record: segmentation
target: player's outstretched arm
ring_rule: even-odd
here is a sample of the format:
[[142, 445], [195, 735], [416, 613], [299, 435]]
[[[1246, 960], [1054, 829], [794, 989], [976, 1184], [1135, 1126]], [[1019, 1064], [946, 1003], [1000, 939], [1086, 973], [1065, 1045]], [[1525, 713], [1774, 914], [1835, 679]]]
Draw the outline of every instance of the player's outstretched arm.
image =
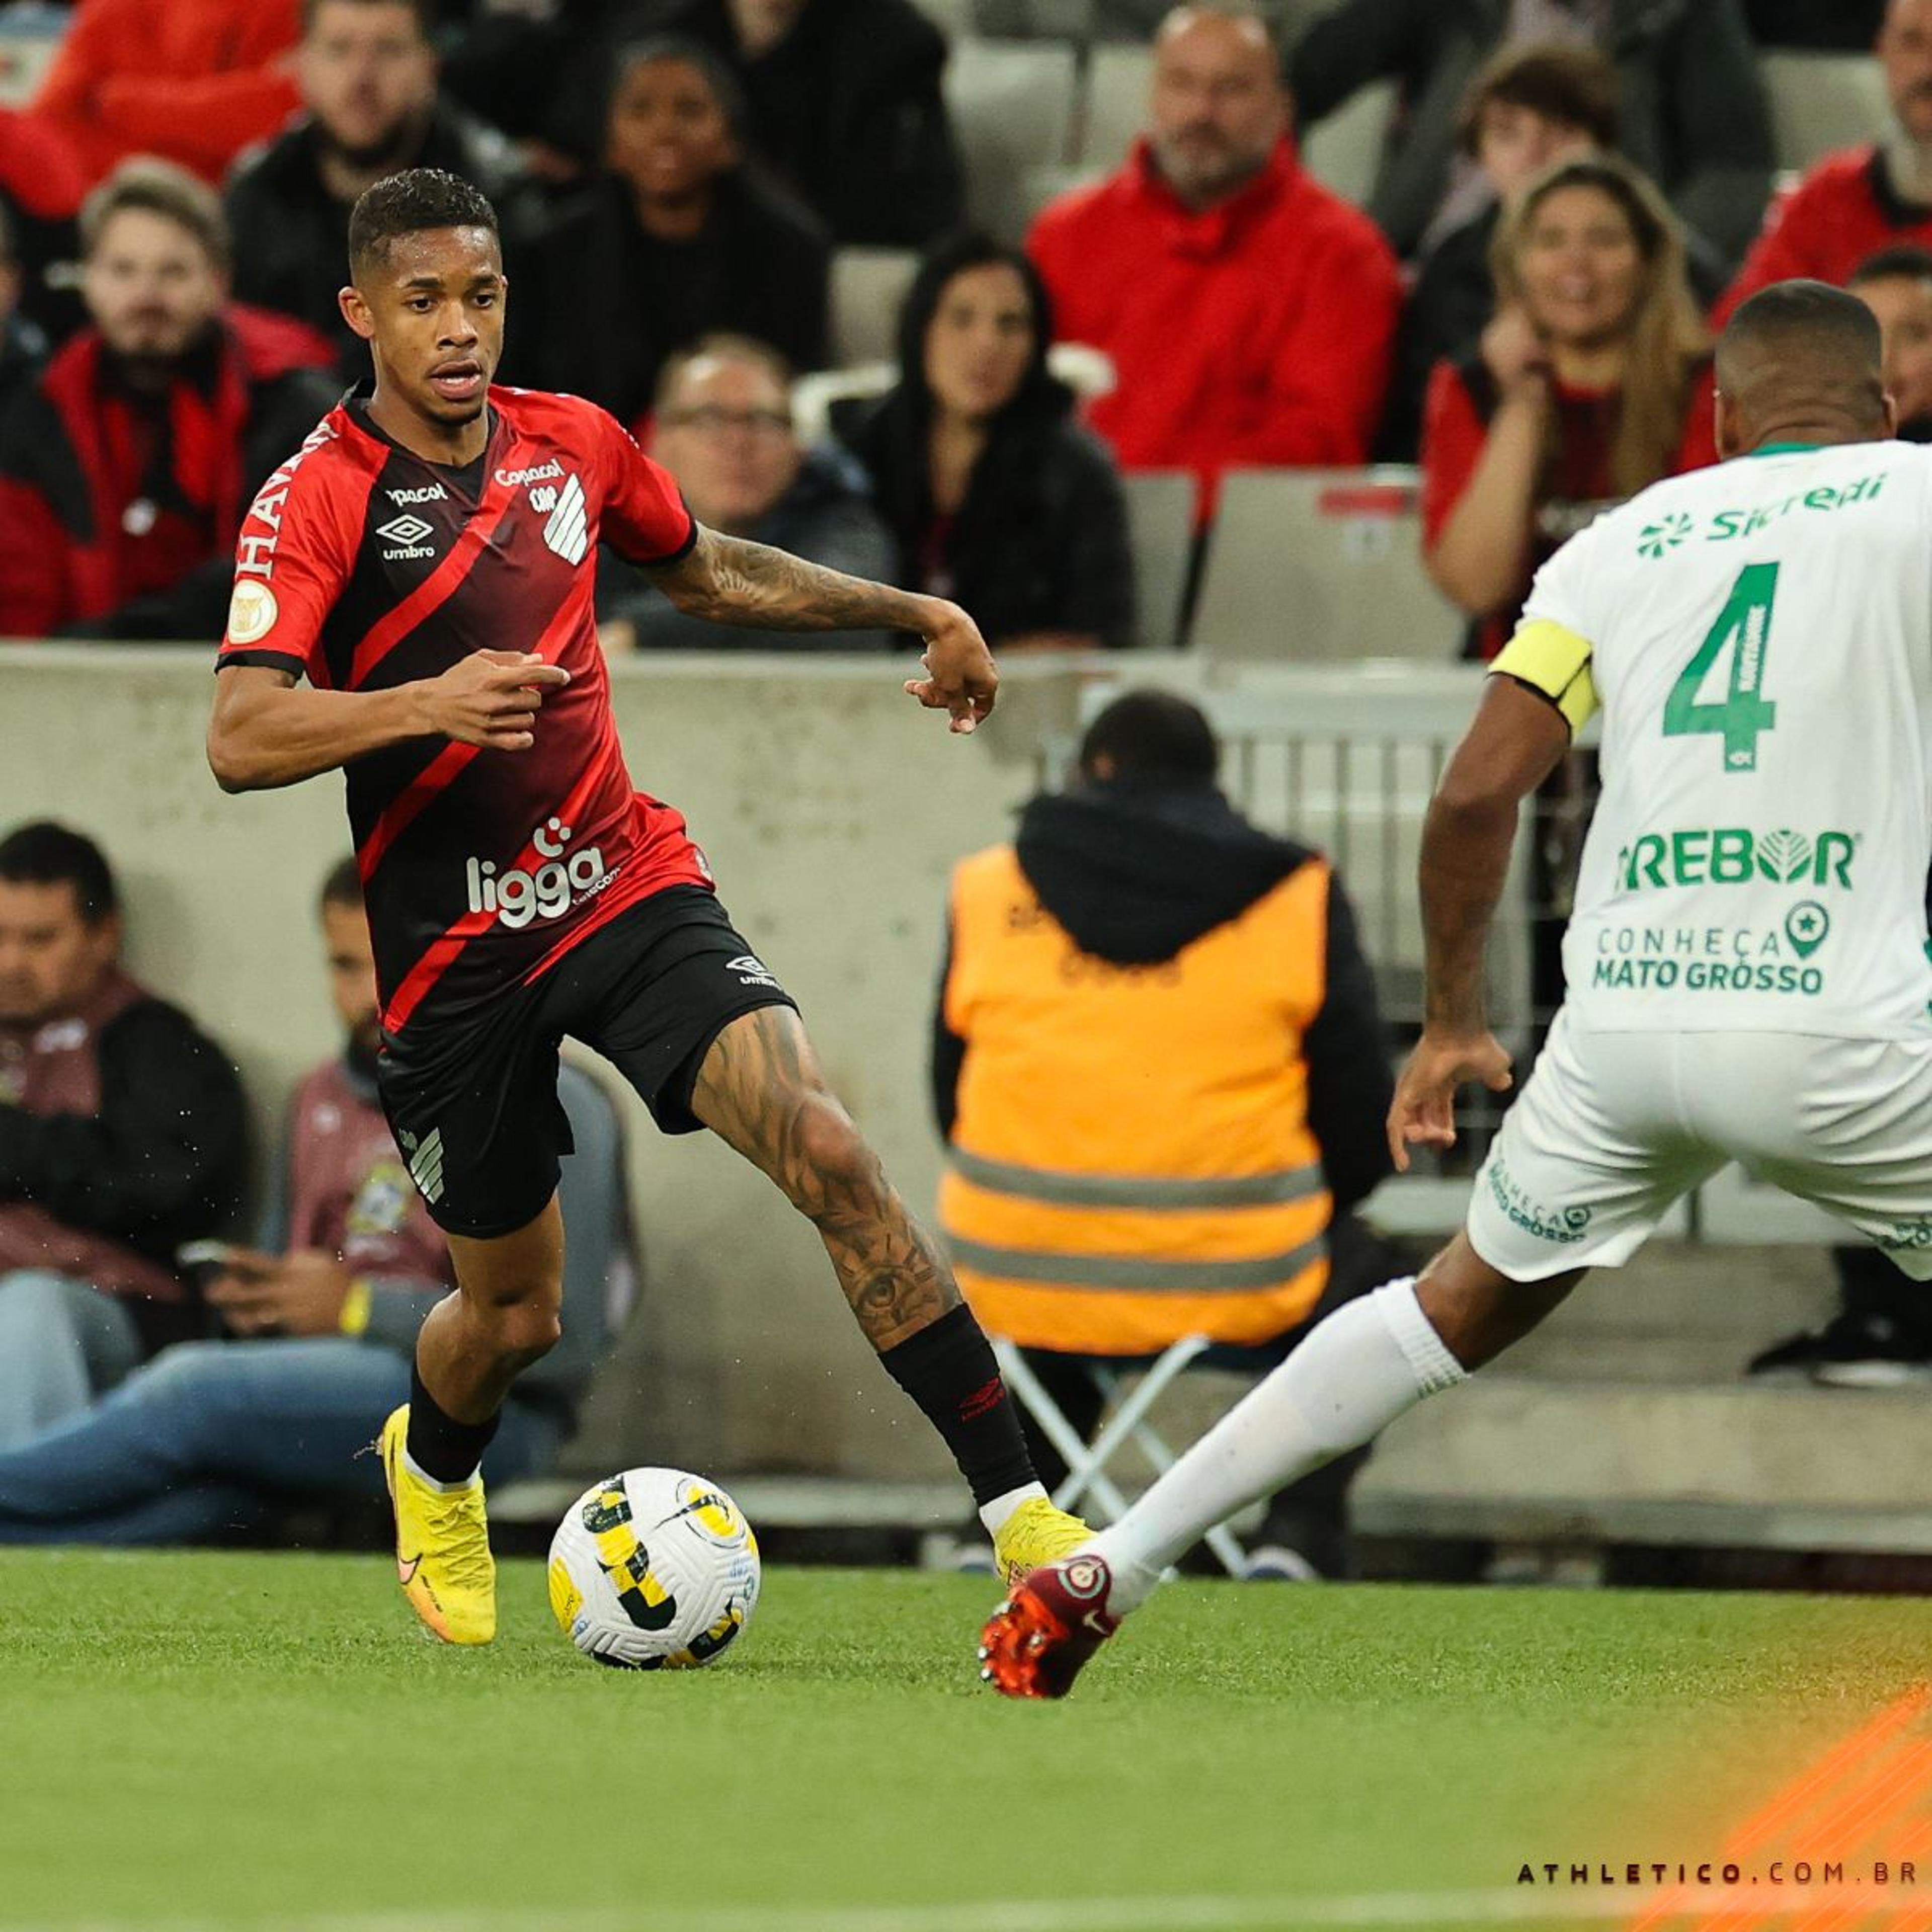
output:
[[1447, 766], [1425, 818], [1419, 870], [1425, 951], [1424, 1032], [1399, 1078], [1388, 1122], [1390, 1153], [1399, 1171], [1407, 1172], [1410, 1145], [1454, 1144], [1453, 1099], [1457, 1087], [1475, 1079], [1499, 1091], [1510, 1084], [1510, 1055], [1489, 1030], [1482, 982], [1487, 938], [1506, 877], [1522, 802], [1542, 783], [1569, 748], [1570, 728], [1553, 702], [1505, 676], [1491, 676], [1475, 719]]
[[994, 706], [998, 679], [991, 654], [972, 619], [957, 605], [818, 566], [780, 550], [700, 528], [694, 548], [677, 563], [651, 572], [652, 578], [680, 609], [711, 620], [740, 626], [782, 631], [890, 630], [916, 633], [926, 640], [926, 679], [907, 680], [904, 688], [928, 708], [947, 710], [954, 732], [970, 731]]
[[288, 786], [398, 742], [436, 736], [490, 749], [514, 752], [530, 748], [545, 692], [568, 682], [568, 673], [531, 653], [487, 650], [472, 653], [437, 677], [376, 691], [339, 692], [298, 685], [292, 674], [268, 665], [229, 665], [220, 670], [207, 739], [208, 764], [222, 789], [230, 793]]

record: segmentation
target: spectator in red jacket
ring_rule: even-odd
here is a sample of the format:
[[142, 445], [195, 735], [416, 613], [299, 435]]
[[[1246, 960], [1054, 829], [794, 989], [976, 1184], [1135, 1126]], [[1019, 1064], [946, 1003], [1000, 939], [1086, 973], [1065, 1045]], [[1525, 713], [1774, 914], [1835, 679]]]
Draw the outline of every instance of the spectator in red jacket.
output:
[[242, 148], [274, 134], [299, 105], [290, 58], [301, 31], [300, 0], [80, 0], [58, 52], [31, 106], [31, 115], [52, 124], [67, 138], [90, 186], [133, 153], [152, 154], [176, 160], [214, 182]]
[[1064, 339], [1097, 345], [1114, 359], [1119, 386], [1094, 406], [1090, 420], [1127, 469], [1190, 467], [1202, 480], [1204, 513], [1220, 470], [1232, 466], [1346, 466], [1364, 460], [1382, 408], [1401, 288], [1393, 255], [1369, 218], [1315, 182], [1295, 162], [1276, 48], [1264, 21], [1214, 3], [1178, 7], [1159, 29], [1148, 133], [1118, 174], [1053, 202], [1038, 218], [1028, 245], [1048, 286]]
[[1858, 266], [1846, 286], [1870, 308], [1879, 320], [1882, 335], [1884, 378], [1896, 407], [1900, 440], [1932, 442], [1932, 250], [1911, 245], [1882, 250]]
[[139, 159], [126, 164], [91, 195], [82, 211], [83, 293], [93, 325], [72, 338], [0, 418], [0, 636], [208, 639], [220, 634], [236, 536], [254, 489], [329, 406], [331, 344], [303, 324], [225, 302], [228, 248], [219, 204], [211, 190], [170, 163]]
[[1932, 247], [1932, 0], [1890, 0], [1876, 44], [1895, 122], [1870, 142], [1828, 155], [1808, 172], [1790, 194], [1773, 206], [1762, 232], [1713, 315], [1718, 326], [1750, 296], [1777, 280], [1803, 277], [1844, 286], [1856, 266], [1881, 249], [1902, 244]]
[[1604, 507], [1670, 474], [1713, 460], [1708, 345], [1688, 280], [1682, 241], [1670, 208], [1647, 178], [1616, 157], [1600, 156], [1567, 161], [1543, 176], [1504, 215], [1492, 261], [1500, 304], [1474, 356], [1437, 364], [1428, 393], [1422, 454], [1425, 560], [1436, 583], [1473, 621], [1468, 655], [1491, 658], [1510, 634], [1537, 566]]

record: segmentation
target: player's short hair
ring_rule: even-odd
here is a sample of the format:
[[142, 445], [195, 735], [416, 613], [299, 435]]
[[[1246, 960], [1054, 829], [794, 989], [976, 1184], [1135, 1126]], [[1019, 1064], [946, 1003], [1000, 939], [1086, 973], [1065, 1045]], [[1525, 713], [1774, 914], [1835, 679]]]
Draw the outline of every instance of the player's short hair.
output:
[[1457, 133], [1462, 150], [1473, 158], [1478, 150], [1485, 112], [1492, 104], [1522, 108], [1551, 121], [1582, 128], [1600, 148], [1614, 149], [1617, 135], [1617, 82], [1614, 64], [1596, 49], [1534, 42], [1504, 50], [1493, 56], [1475, 76], [1462, 96], [1458, 113]]
[[1932, 250], [1918, 245], [1900, 244], [1881, 249], [1861, 262], [1846, 279], [1846, 286], [1851, 290], [1880, 280], [1932, 281]]
[[358, 862], [354, 854], [350, 854], [338, 862], [326, 874], [318, 898], [320, 909], [340, 908], [362, 911], [364, 901]]
[[1882, 360], [1881, 328], [1870, 309], [1855, 296], [1820, 280], [1796, 278], [1771, 284], [1750, 297], [1735, 311], [1719, 338], [1718, 352], [1719, 388], [1729, 389], [1739, 363], [1748, 356], [1770, 356], [1798, 374], [1822, 376], [1876, 374]]
[[1174, 693], [1150, 687], [1129, 691], [1107, 705], [1089, 725], [1079, 746], [1078, 764], [1082, 772], [1091, 774], [1101, 757], [1112, 760], [1116, 776], [1134, 783], [1211, 785], [1218, 774], [1220, 743], [1205, 715], [1196, 704]]
[[734, 136], [742, 139], [748, 119], [748, 106], [743, 88], [735, 72], [712, 47], [690, 35], [662, 32], [629, 41], [619, 49], [611, 64], [608, 89], [605, 96], [604, 120], [607, 124], [620, 87], [638, 68], [653, 63], [674, 62], [690, 67], [702, 77]]
[[765, 370], [789, 400], [796, 376], [788, 358], [772, 345], [748, 334], [729, 332], [712, 332], [701, 336], [669, 356], [662, 366], [653, 394], [653, 410], [660, 412], [666, 407], [686, 373], [694, 363], [709, 358], [753, 363]]
[[301, 14], [302, 33], [305, 38], [313, 32], [322, 7], [330, 4], [402, 5], [412, 14], [424, 40], [433, 40], [436, 22], [432, 0], [302, 0]]
[[22, 824], [0, 838], [0, 881], [44, 885], [65, 884], [71, 886], [80, 914], [88, 924], [94, 925], [118, 910], [119, 900], [116, 880], [104, 854], [92, 839], [54, 820], [36, 820]]
[[441, 169], [420, 167], [403, 170], [375, 182], [358, 198], [350, 214], [348, 231], [348, 254], [352, 277], [382, 263], [394, 240], [418, 233], [445, 229], [478, 228], [499, 236], [498, 218], [490, 201], [472, 183]]
[[112, 218], [130, 209], [154, 214], [174, 223], [194, 236], [217, 268], [225, 271], [231, 257], [230, 232], [220, 202], [214, 190], [183, 167], [156, 157], [137, 154], [122, 162], [86, 198], [79, 215], [79, 230], [83, 258], [92, 256]]

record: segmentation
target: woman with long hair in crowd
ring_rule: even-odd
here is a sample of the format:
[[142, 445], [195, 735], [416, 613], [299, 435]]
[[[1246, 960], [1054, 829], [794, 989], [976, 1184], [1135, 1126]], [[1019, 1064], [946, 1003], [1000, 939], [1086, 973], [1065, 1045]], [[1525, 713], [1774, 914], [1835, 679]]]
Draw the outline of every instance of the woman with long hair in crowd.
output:
[[1132, 640], [1134, 581], [1123, 490], [1110, 454], [1072, 416], [1073, 393], [1046, 368], [1053, 328], [1049, 299], [1036, 268], [1020, 250], [970, 232], [940, 242], [924, 260], [902, 307], [898, 328], [899, 380], [884, 396], [834, 408], [834, 428], [871, 473], [877, 506], [896, 538], [899, 584], [957, 600], [997, 647], [1118, 646]]
[[1467, 655], [1488, 658], [1506, 641], [1538, 566], [1600, 510], [1667, 476], [1714, 460], [1709, 378], [1710, 342], [1687, 278], [1684, 248], [1676, 220], [1656, 189], [1641, 173], [1613, 155], [1565, 160], [1533, 182], [1504, 216], [1493, 246], [1498, 305], [1473, 356], [1437, 364], [1429, 387], [1422, 453], [1425, 560], [1434, 581], [1473, 620]]

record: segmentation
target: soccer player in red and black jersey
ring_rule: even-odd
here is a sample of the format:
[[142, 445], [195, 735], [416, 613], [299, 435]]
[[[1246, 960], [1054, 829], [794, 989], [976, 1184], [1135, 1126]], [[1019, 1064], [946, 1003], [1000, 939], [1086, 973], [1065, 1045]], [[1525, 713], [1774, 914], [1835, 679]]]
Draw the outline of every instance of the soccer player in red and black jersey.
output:
[[825, 1082], [794, 1005], [717, 904], [706, 865], [674, 809], [632, 789], [614, 724], [592, 606], [598, 543], [646, 568], [674, 604], [715, 620], [770, 630], [892, 629], [924, 636], [926, 675], [904, 688], [969, 731], [992, 707], [997, 674], [971, 619], [952, 604], [853, 578], [697, 526], [671, 482], [610, 416], [578, 398], [490, 386], [502, 347], [506, 291], [493, 209], [469, 183], [416, 169], [370, 188], [352, 212], [344, 317], [373, 349], [374, 382], [351, 392], [262, 489], [243, 525], [207, 752], [227, 791], [282, 787], [341, 766], [376, 952], [383, 1031], [379, 1088], [399, 1145], [451, 1248], [460, 1286], [423, 1323], [410, 1402], [384, 1424], [381, 1444], [397, 1514], [398, 1573], [417, 1614], [449, 1641], [486, 1642], [494, 1632], [494, 1582], [477, 1467], [510, 1383], [558, 1339], [563, 1232], [554, 1195], [568, 1131], [556, 1097], [558, 1042], [567, 1034], [602, 1054], [634, 1084], [666, 1132], [710, 1128], [769, 1174], [818, 1228], [861, 1328], [953, 1450], [1010, 1576], [1071, 1547], [1084, 1533], [1039, 1487], [989, 1347], [938, 1256]]

